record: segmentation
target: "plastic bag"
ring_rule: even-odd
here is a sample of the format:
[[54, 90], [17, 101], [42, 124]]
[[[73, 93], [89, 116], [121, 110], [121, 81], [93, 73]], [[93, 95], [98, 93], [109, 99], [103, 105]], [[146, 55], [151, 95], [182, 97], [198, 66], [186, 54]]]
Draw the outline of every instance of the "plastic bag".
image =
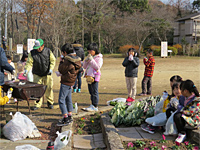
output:
[[126, 100], [125, 98], [118, 98], [114, 99], [109, 101], [107, 101], [107, 105], [111, 105], [110, 104], [111, 101], [114, 102], [124, 102], [125, 104]]
[[29, 144], [25, 144], [27, 145], [16, 146], [15, 149], [16, 150], [40, 150], [40, 149], [36, 147]]
[[168, 119], [166, 125], [166, 131], [162, 134], [167, 135], [174, 135], [178, 134], [176, 126], [174, 122], [174, 118], [173, 120], [174, 114], [178, 111], [175, 111], [175, 112], [171, 114], [171, 115]]
[[27, 77], [27, 81], [33, 82], [33, 78], [32, 69], [28, 72]]
[[166, 113], [160, 113], [152, 117], [148, 118], [145, 120], [147, 123], [152, 125], [153, 126], [164, 126], [165, 125], [167, 120], [166, 115]]
[[72, 132], [73, 131], [70, 130], [66, 131], [61, 133], [60, 134], [58, 130], [56, 133], [57, 134], [58, 134], [57, 138], [55, 139], [54, 146], [55, 150], [60, 150], [65, 147], [68, 143], [71, 137]]
[[74, 105], [75, 105], [75, 107], [72, 112], [76, 114], [78, 114], [78, 106], [76, 101]]
[[21, 112], [16, 112], [14, 116], [13, 115], [13, 119], [8, 122], [3, 128], [3, 132], [4, 136], [12, 141], [22, 140], [26, 138], [28, 135], [32, 133], [33, 129], [33, 124], [31, 120], [26, 116], [20, 113]]
[[163, 108], [164, 102], [167, 98], [168, 97], [168, 93], [167, 92], [163, 92], [162, 99], [162, 100], [157, 103], [156, 102], [155, 108], [154, 115], [156, 115], [160, 113], [163, 113]]

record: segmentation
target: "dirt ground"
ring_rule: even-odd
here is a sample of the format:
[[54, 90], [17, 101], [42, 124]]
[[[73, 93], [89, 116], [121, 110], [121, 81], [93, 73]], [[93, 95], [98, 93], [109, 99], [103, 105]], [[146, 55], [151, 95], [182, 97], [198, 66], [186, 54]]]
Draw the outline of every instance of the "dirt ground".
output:
[[[200, 57], [181, 57], [177, 56], [170, 58], [165, 58], [155, 57], [155, 61], [156, 61], [154, 74], [152, 80], [153, 87], [152, 90], [152, 94], [153, 96], [161, 94], [165, 90], [171, 93], [169, 82], [170, 77], [174, 75], [179, 75], [184, 79], [182, 80], [191, 79], [195, 83], [196, 87], [200, 90]], [[104, 62], [103, 66], [101, 70], [102, 74], [101, 79], [99, 85], [99, 107], [106, 106], [106, 102], [109, 100], [120, 97], [127, 98], [127, 91], [126, 87], [124, 71], [125, 69], [122, 65], [124, 58], [119, 55], [104, 55]], [[19, 111], [24, 114], [28, 115], [30, 118], [36, 125], [43, 135], [42, 139], [48, 139], [51, 127], [51, 124], [61, 118], [61, 112], [58, 106], [58, 99], [60, 84], [60, 78], [53, 74], [54, 84], [53, 88], [54, 90], [54, 101], [55, 101], [53, 110], [47, 109], [46, 100], [45, 101], [45, 107], [35, 111], [31, 111], [32, 115], [29, 115], [27, 103], [26, 101], [19, 102]], [[82, 78], [82, 86], [81, 93], [73, 93], [72, 96], [73, 103], [78, 102], [79, 113], [83, 112], [80, 108], [87, 107], [91, 104], [90, 97], [85, 79], [86, 78]], [[16, 104], [12, 103], [5, 105], [4, 114], [1, 108], [0, 123], [5, 124], [5, 113], [13, 112], [14, 114], [16, 111]], [[137, 93], [141, 93], [141, 82], [143, 78], [144, 69], [144, 65], [141, 56], [140, 61], [137, 84]], [[57, 59], [57, 63], [54, 72], [58, 70], [59, 59]], [[30, 102], [31, 106], [33, 106], [33, 101]], [[142, 97], [136, 96], [136, 100], [137, 99]]]

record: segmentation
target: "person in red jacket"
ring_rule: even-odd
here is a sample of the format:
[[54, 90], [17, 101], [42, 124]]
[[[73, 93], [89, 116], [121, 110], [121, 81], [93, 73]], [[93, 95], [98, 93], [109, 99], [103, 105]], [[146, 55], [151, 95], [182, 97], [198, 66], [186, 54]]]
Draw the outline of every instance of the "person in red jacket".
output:
[[138, 94], [138, 96], [151, 95], [152, 95], [152, 78], [155, 64], [155, 60], [153, 56], [153, 51], [150, 49], [149, 48], [146, 52], [146, 56], [148, 56], [143, 59], [143, 64], [144, 62], [145, 68], [144, 77], [142, 81], [142, 93]]

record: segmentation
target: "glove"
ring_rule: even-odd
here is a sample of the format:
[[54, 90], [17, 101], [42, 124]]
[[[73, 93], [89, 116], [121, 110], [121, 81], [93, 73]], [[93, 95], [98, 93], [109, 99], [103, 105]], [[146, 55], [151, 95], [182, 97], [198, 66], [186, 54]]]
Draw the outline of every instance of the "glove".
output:
[[15, 75], [16, 71], [14, 69], [11, 74], [14, 75]]
[[50, 75], [54, 72], [50, 69], [48, 73], [48, 75]]
[[93, 58], [91, 54], [90, 55], [89, 53], [86, 59], [85, 58], [86, 61], [94, 59]]
[[27, 70], [24, 70], [23, 76], [26, 77], [27, 75]]
[[146, 57], [144, 57], [144, 61], [147, 62], [148, 60], [148, 58]]
[[132, 61], [133, 59], [133, 55], [130, 55], [129, 57], [129, 61]]
[[7, 97], [10, 99], [12, 96], [13, 88], [10, 88], [7, 92]]
[[184, 107], [183, 106], [179, 104], [177, 107], [178, 112], [182, 112]]

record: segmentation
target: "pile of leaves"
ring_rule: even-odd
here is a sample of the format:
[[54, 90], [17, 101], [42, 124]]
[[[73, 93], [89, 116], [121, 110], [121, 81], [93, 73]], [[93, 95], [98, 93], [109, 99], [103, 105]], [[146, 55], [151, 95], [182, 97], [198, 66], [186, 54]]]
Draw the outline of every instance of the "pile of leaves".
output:
[[76, 134], [82, 135], [83, 133], [84, 135], [93, 134], [102, 133], [102, 131], [100, 123], [100, 114], [98, 113], [93, 114], [95, 115], [89, 115], [81, 118], [77, 118], [73, 120], [74, 129], [73, 133]]
[[154, 97], [153, 96], [147, 97], [149, 98], [144, 98], [134, 102], [130, 105], [128, 105], [125, 103], [120, 102], [116, 104], [114, 108], [109, 112], [110, 117], [112, 118], [111, 121], [115, 126], [123, 125], [128, 126], [130, 126], [141, 125], [141, 124], [146, 118], [154, 116], [154, 108], [157, 102], [161, 101], [162, 99], [163, 98], [159, 95]]

